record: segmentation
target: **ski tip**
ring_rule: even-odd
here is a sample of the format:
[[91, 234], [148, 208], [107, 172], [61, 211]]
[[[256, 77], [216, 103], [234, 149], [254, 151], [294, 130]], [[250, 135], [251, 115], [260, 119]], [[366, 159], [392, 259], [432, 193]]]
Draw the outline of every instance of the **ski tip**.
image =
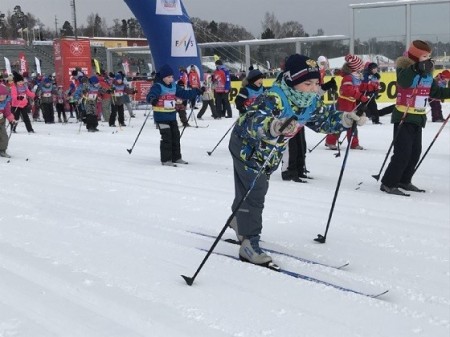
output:
[[339, 266], [336, 266], [336, 269], [343, 269], [350, 265], [350, 262], [347, 262]]
[[326, 237], [320, 234], [318, 234], [317, 238], [316, 238], [313, 240], [319, 243], [325, 243], [326, 241]]
[[192, 286], [192, 285], [194, 281], [194, 279], [190, 277], [184, 276], [186, 275], [182, 275], [180, 276], [184, 279], [187, 284], [187, 285]]
[[382, 292], [374, 295], [370, 295], [369, 297], [374, 298], [378, 298], [382, 296], [383, 295], [384, 295], [390, 291], [388, 290], [386, 290]]
[[280, 272], [279, 271], [281, 270], [280, 266], [276, 264], [273, 262], [269, 262], [265, 265], [264, 266], [272, 270]]

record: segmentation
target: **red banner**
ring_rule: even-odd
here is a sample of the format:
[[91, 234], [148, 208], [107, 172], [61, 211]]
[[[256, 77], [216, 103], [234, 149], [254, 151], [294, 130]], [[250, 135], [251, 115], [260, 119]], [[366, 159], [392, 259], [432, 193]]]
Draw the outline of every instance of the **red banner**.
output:
[[146, 101], [146, 97], [153, 83], [151, 80], [151, 82], [143, 80], [138, 80], [136, 81], [131, 81], [131, 86], [138, 92], [133, 96], [133, 100], [136, 101], [140, 102], [144, 102]]
[[89, 39], [76, 39], [65, 38], [63, 39], [55, 39], [53, 43], [54, 51], [54, 61], [57, 84], [63, 85], [64, 90], [68, 90], [70, 83], [71, 71], [79, 69], [88, 76], [92, 76], [91, 52]]

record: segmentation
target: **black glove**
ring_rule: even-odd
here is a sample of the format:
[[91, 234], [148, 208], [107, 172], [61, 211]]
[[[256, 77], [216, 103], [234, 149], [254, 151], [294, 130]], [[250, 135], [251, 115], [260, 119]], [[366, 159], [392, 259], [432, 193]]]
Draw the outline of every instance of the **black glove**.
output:
[[337, 91], [337, 84], [334, 78], [334, 76], [331, 80], [321, 85], [322, 90], [327, 91], [329, 90], [333, 91]]
[[429, 59], [424, 61], [418, 62], [413, 65], [414, 69], [417, 73], [421, 75], [425, 75], [431, 73], [432, 70], [434, 65], [431, 59]]
[[22, 95], [18, 95], [20, 96], [17, 96], [18, 101], [19, 100], [23, 100], [25, 97]]
[[157, 98], [156, 98], [152, 100], [151, 103], [154, 107], [155, 106], [158, 104], [159, 99]]
[[202, 94], [206, 91], [206, 89], [203, 85], [200, 89]]
[[379, 80], [381, 77], [379, 73], [376, 73], [372, 75], [374, 77]]

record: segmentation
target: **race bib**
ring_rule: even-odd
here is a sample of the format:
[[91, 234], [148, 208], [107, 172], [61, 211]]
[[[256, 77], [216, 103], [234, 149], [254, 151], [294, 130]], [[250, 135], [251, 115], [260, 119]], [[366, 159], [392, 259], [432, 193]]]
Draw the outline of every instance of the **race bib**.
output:
[[115, 92], [114, 94], [116, 97], [120, 97], [123, 96], [123, 92]]
[[175, 101], [173, 100], [164, 100], [164, 108], [170, 109], [175, 107]]
[[44, 97], [48, 97], [46, 98], [51, 97], [51, 93], [43, 93], [42, 96]]
[[428, 96], [417, 96], [415, 97], [414, 108], [417, 110], [425, 110], [426, 106], [428, 102]]
[[88, 94], [87, 98], [90, 100], [95, 100], [97, 98], [97, 94], [95, 93], [92, 93]]
[[64, 101], [63, 99], [58, 99], [58, 103], [62, 104]]

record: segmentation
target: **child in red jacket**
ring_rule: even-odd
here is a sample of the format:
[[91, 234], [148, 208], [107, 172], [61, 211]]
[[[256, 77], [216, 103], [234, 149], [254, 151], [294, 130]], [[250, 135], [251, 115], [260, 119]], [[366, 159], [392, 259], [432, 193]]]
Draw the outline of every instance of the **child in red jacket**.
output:
[[[443, 122], [444, 118], [442, 112], [442, 107], [441, 102], [445, 101], [443, 100], [434, 98], [430, 98], [429, 103], [431, 110], [432, 122]], [[449, 80], [450, 82], [450, 72], [449, 70], [445, 70], [440, 73], [434, 78], [438, 86], [442, 88], [446, 88], [448, 85]]]
[[[341, 85], [339, 89], [339, 97], [337, 103], [337, 107], [338, 111], [351, 112], [357, 109], [358, 104], [365, 104], [369, 99], [364, 92], [360, 92], [361, 76], [361, 71], [363, 68], [363, 61], [358, 56], [349, 54], [345, 58], [346, 63], [342, 66], [341, 74], [342, 78]], [[336, 144], [339, 138], [339, 134], [329, 134], [326, 138], [325, 146], [333, 150], [338, 149]], [[363, 149], [363, 147], [359, 145], [359, 140], [357, 132], [355, 128], [355, 134], [352, 139], [352, 143], [350, 145], [351, 149]], [[351, 129], [347, 130], [347, 138], [350, 139]]]

